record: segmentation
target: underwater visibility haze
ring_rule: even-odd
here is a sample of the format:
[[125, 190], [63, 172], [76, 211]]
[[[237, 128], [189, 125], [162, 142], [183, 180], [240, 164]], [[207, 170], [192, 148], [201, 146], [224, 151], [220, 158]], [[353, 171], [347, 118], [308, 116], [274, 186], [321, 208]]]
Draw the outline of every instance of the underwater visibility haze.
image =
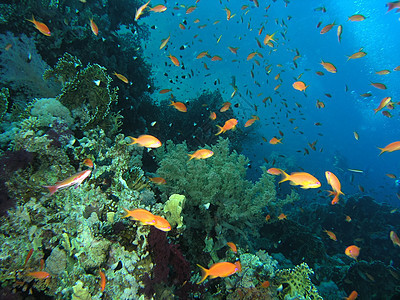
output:
[[0, 8], [0, 299], [396, 299], [400, 299], [400, 165], [399, 88], [400, 72], [399, 47], [400, 2], [367, 1], [231, 0], [150, 1], [128, 0], [18, 0], [5, 0]]

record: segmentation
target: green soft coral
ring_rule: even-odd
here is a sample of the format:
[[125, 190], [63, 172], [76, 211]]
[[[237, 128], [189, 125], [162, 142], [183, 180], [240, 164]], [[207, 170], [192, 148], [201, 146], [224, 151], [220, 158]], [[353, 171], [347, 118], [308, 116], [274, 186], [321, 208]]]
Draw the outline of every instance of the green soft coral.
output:
[[184, 212], [186, 225], [190, 227], [200, 227], [208, 233], [217, 227], [223, 227], [220, 232], [232, 230], [246, 237], [245, 231], [252, 230], [256, 234], [256, 230], [263, 221], [262, 211], [271, 204], [277, 203], [274, 178], [265, 171], [259, 181], [255, 184], [245, 179], [249, 160], [235, 151], [229, 151], [229, 140], [220, 138], [216, 144], [210, 147], [206, 146], [203, 148], [211, 148], [215, 155], [205, 160], [190, 160], [186, 157], [189, 152], [185, 143], [175, 145], [169, 140], [162, 149], [158, 150], [157, 157], [160, 167], [156, 172], [166, 180], [168, 184], [159, 188], [166, 194], [181, 193], [185, 195], [187, 199]]

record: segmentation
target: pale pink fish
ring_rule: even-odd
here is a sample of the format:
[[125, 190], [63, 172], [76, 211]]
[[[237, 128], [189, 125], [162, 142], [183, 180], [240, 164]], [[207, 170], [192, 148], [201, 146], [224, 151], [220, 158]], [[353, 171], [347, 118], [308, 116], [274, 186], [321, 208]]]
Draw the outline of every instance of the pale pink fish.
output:
[[90, 176], [92, 170], [88, 169], [77, 173], [73, 175], [62, 181], [57, 182], [55, 185], [51, 186], [42, 186], [44, 187], [48, 189], [49, 189], [50, 195], [54, 194], [58, 189], [66, 188], [70, 186], [75, 186], [76, 189], [86, 178]]

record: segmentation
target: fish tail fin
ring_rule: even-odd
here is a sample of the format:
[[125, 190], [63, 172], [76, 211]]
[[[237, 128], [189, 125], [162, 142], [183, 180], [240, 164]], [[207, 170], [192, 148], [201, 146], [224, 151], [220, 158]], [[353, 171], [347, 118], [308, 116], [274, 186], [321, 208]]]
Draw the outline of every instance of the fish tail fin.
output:
[[282, 179], [280, 180], [278, 184], [279, 184], [288, 180], [290, 180], [290, 175], [288, 175], [285, 171], [281, 170]]
[[188, 154], [187, 155], [191, 158], [188, 160], [192, 160], [194, 157], [194, 155]]
[[126, 212], [127, 214], [121, 218], [126, 218], [130, 216], [129, 211], [130, 210], [128, 210], [124, 208], [123, 208]]
[[208, 274], [209, 270], [205, 268], [198, 264], [196, 265], [201, 269], [202, 275], [202, 277], [200, 281], [196, 283], [198, 284], [202, 283], [208, 276]]
[[33, 13], [32, 15], [32, 19], [25, 19], [28, 21], [32, 23], [35, 23], [36, 20], [35, 19]]
[[50, 196], [54, 194], [58, 189], [58, 186], [56, 185], [52, 186], [42, 186], [48, 189], [49, 190], [49, 194]]
[[385, 152], [386, 151], [382, 148], [378, 148], [380, 147], [377, 148], [381, 150], [381, 153], [380, 151], [379, 156]]
[[130, 136], [127, 137], [130, 138], [132, 142], [127, 144], [128, 145], [132, 145], [138, 143], [136, 141], [137, 139]]
[[224, 130], [221, 126], [217, 125], [215, 126], [217, 126], [219, 131], [215, 134], [216, 136], [224, 132]]

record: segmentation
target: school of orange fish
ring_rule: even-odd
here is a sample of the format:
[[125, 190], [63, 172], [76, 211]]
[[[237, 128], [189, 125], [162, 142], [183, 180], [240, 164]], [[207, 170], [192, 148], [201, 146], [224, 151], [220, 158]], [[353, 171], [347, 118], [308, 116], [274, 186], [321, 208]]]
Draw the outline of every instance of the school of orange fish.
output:
[[[267, 170], [269, 174], [282, 177], [279, 183], [290, 180], [290, 184], [299, 186], [303, 189], [317, 188], [321, 187], [321, 182], [311, 174], [304, 172], [294, 172], [289, 175], [284, 170], [273, 167]], [[170, 231], [171, 227], [167, 220], [144, 209], [137, 208], [131, 211], [127, 209], [124, 218], [128, 217], [143, 224], [153, 226], [164, 231]], [[229, 276], [241, 270], [240, 261], [234, 263], [226, 262], [218, 262], [207, 269], [199, 265], [202, 273], [201, 284], [208, 276], [212, 278]], [[267, 33], [261, 43], [256, 37], [257, 46], [262, 50], [250, 52], [247, 56], [245, 61], [253, 61], [258, 67], [261, 63], [256, 57], [263, 58], [266, 52], [264, 46], [269, 47], [268, 55], [277, 50], [280, 42], [275, 33]], [[89, 168], [51, 186], [45, 186], [52, 196], [59, 189], [80, 185], [85, 179], [89, 177], [94, 166], [93, 162], [88, 159], [83, 162]], [[228, 7], [222, 8], [226, 13], [226, 21], [228, 22], [234, 18], [239, 22], [244, 23], [243, 16], [247, 15], [253, 9], [264, 9], [267, 14], [271, 4], [262, 8], [257, 0], [252, 0], [252, 5], [242, 5], [241, 12], [232, 13]], [[334, 205], [339, 202], [339, 196], [343, 195], [340, 182], [336, 175], [327, 170], [325, 174], [327, 182], [333, 190], [328, 192], [333, 198], [330, 204]], [[149, 135], [142, 135], [137, 138], [129, 137], [132, 141], [126, 145], [135, 145], [148, 148], [158, 148], [163, 144], [156, 137]], [[149, 1], [137, 9], [134, 19], [137, 22], [146, 10], [155, 13], [165, 12], [168, 8], [161, 4], [150, 7]], [[388, 117], [392, 117], [389, 110], [393, 110], [398, 103], [392, 102], [392, 97], [385, 97], [374, 110], [376, 114], [384, 109], [383, 114]], [[232, 118], [217, 126], [216, 136], [235, 129], [238, 124], [238, 119]], [[171, 94], [171, 106], [184, 114], [188, 109], [183, 102], [173, 101], [172, 88], [160, 89], [159, 94]], [[342, 32], [346, 25], [339, 25], [334, 22], [321, 27], [320, 34], [326, 34], [336, 26], [338, 42], [341, 43]], [[215, 153], [208, 149], [200, 149], [189, 155], [189, 160], [196, 159], [207, 159]], [[44, 23], [37, 21], [34, 16], [28, 21], [33, 23], [36, 29], [45, 36], [52, 36], [49, 29]], [[184, 10], [185, 16], [195, 12], [201, 0], [197, 0], [194, 5], [189, 6], [183, 5], [171, 7], [175, 11]], [[302, 72], [291, 85], [294, 89], [305, 93], [310, 86], [299, 79], [303, 76]], [[355, 245], [350, 245], [344, 251], [345, 255], [357, 260], [361, 249]], [[201, 51], [195, 59], [209, 58], [212, 62], [225, 60], [220, 55], [212, 55], [207, 51]], [[382, 148], [380, 154], [400, 150], [400, 141], [395, 141]], [[281, 75], [284, 71], [281, 64], [277, 64], [278, 72], [273, 79], [280, 82], [273, 89], [277, 93], [283, 82]], [[284, 42], [288, 27], [284, 20], [275, 19], [275, 23], [281, 27], [280, 34]], [[321, 65], [327, 72], [336, 73], [337, 69], [334, 64], [321, 59]], [[49, 278], [50, 274], [41, 270], [36, 272], [32, 272], [27, 275], [41, 280]], [[360, 59], [368, 54], [361, 47], [358, 51], [348, 56], [347, 60]], [[362, 22], [368, 18], [361, 14], [354, 14], [348, 18], [347, 22]], [[298, 49], [294, 49], [293, 65], [292, 70], [298, 69], [297, 59], [302, 57]], [[168, 43], [173, 43], [173, 35], [169, 34], [167, 38], [163, 39], [159, 48], [161, 50], [166, 47]], [[394, 9], [400, 10], [400, 1], [386, 3], [389, 12]], [[99, 29], [91, 17], [89, 21], [90, 28], [94, 35], [99, 35]], [[395, 232], [391, 231], [389, 236], [395, 246], [400, 246], [400, 240]], [[232, 102], [225, 101], [218, 112], [223, 113], [231, 109]], [[170, 53], [168, 57], [174, 66], [178, 67], [182, 65], [177, 57]], [[106, 281], [104, 273], [99, 269], [101, 291], [105, 289]], [[261, 118], [254, 114], [243, 126], [248, 127]], [[178, 30], [189, 30], [188, 22], [184, 20], [177, 25]], [[378, 82], [371, 82], [372, 87], [386, 91], [386, 85]], [[159, 177], [149, 178], [154, 184], [166, 184], [165, 179]], [[272, 137], [269, 142], [272, 146], [281, 143], [283, 138]], [[113, 72], [115, 76], [124, 83], [130, 83], [124, 75]], [[325, 229], [324, 232], [334, 241], [338, 241], [335, 233]], [[271, 64], [264, 67], [267, 75], [276, 70]], [[228, 50], [236, 56], [240, 47], [229, 46]], [[392, 72], [388, 69], [376, 71], [377, 75], [386, 75]], [[210, 111], [209, 118], [213, 121], [218, 120], [216, 112]], [[267, 21], [258, 29], [258, 35], [261, 36], [267, 24]], [[238, 93], [238, 87], [232, 84], [234, 90], [231, 95], [232, 100]], [[262, 104], [272, 103], [272, 98], [268, 96], [262, 100]], [[357, 299], [357, 292], [353, 291], [346, 299]], [[326, 13], [326, 8], [322, 6], [314, 9], [314, 11]], [[235, 243], [229, 242], [228, 246], [236, 253], [237, 249]], [[325, 108], [324, 102], [317, 100], [316, 107]], [[323, 71], [315, 71], [316, 75], [324, 77]], [[310, 148], [315, 150], [316, 141], [309, 144]], [[359, 140], [359, 134], [354, 131], [354, 139]], [[33, 248], [26, 258], [25, 265], [32, 254]], [[277, 219], [284, 220], [286, 216], [282, 213]], [[370, 97], [372, 93], [365, 93], [360, 97]], [[254, 78], [254, 63], [251, 72], [251, 77]], [[400, 66], [396, 66], [392, 71], [400, 71]], [[351, 222], [351, 217], [347, 215], [345, 221]], [[213, 25], [218, 24], [222, 20], [214, 20]], [[315, 25], [318, 29], [322, 25], [322, 21]], [[205, 69], [210, 70], [205, 61], [203, 65]], [[264, 282], [262, 287], [268, 287], [270, 283]], [[200, 19], [194, 19], [194, 24], [200, 23]], [[201, 29], [208, 25], [199, 25], [197, 29]], [[392, 174], [387, 174], [391, 179], [396, 177]], [[258, 106], [254, 104], [254, 111], [257, 112]], [[289, 4], [289, 0], [284, 0], [285, 6]], [[266, 221], [270, 220], [272, 216], [267, 215]], [[288, 16], [287, 22], [293, 17]], [[217, 40], [218, 45], [222, 35]], [[294, 118], [288, 120], [293, 123]], [[239, 60], [234, 58], [233, 63]], [[322, 124], [315, 123], [316, 127]], [[297, 102], [297, 107], [302, 107]], [[196, 33], [193, 38], [197, 39]], [[263, 137], [264, 142], [268, 140]], [[255, 80], [256, 85], [260, 84]], [[281, 137], [284, 134], [280, 131]], [[248, 28], [251, 27], [249, 21]], [[329, 98], [329, 94], [324, 94]], [[305, 154], [309, 154], [306, 149]]]

